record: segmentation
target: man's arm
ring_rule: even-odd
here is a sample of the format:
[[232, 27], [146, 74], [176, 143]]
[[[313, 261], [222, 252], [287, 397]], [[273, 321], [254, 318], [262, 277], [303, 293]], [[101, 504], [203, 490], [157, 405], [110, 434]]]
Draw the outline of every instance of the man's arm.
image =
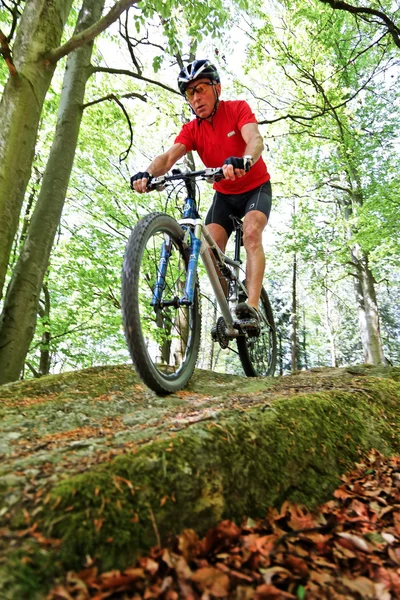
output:
[[[260, 157], [264, 148], [263, 139], [259, 131], [257, 123], [248, 123], [243, 125], [240, 131], [243, 138], [246, 143], [246, 147], [244, 152], [244, 156], [252, 156], [254, 164]], [[226, 179], [235, 180], [236, 177], [243, 177], [246, 173], [245, 169], [236, 168], [231, 164], [224, 164], [223, 167], [224, 176]]]
[[263, 139], [259, 131], [258, 124], [256, 123], [248, 123], [243, 126], [241, 130], [241, 134], [243, 138], [246, 143], [246, 147], [244, 155], [251, 155], [255, 163], [259, 159], [263, 151], [264, 147]]
[[[167, 173], [176, 162], [186, 154], [186, 146], [180, 143], [175, 144], [164, 153], [157, 156], [154, 159], [147, 168], [143, 175], [146, 173], [154, 177], [158, 177]], [[146, 192], [146, 188], [148, 181], [148, 177], [141, 177], [143, 178], [133, 180], [131, 184], [134, 190], [140, 193]]]

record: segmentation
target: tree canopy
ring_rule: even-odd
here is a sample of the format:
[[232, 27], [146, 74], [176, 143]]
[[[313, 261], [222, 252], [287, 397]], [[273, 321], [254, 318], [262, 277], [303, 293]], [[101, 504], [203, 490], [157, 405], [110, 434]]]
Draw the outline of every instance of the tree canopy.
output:
[[[368, 2], [361, 5], [325, 0], [256, 3], [251, 0], [214, 0], [210, 2], [142, 1], [108, 2], [96, 16], [93, 2], [57, 0], [51, 13], [43, 1], [8, 0], [0, 14], [1, 64], [0, 194], [2, 313], [0, 320], [0, 363], [4, 381], [97, 364], [129, 361], [121, 327], [120, 306], [120, 271], [125, 242], [136, 220], [151, 210], [164, 210], [165, 198], [161, 192], [137, 197], [129, 188], [129, 177], [170, 145], [183, 122], [192, 116], [175, 88], [177, 70], [195, 56], [212, 58], [221, 73], [224, 98], [246, 98], [254, 110], [267, 147], [265, 158], [272, 176], [274, 204], [265, 239], [267, 266], [265, 285], [273, 299], [280, 343], [280, 372], [312, 366], [358, 362], [399, 362], [399, 287], [399, 42], [398, 13], [391, 2]], [[209, 333], [215, 308], [204, 281], [203, 316], [206, 324], [199, 366], [240, 373], [236, 358], [228, 352], [211, 351]], [[210, 189], [201, 190], [201, 211], [204, 216], [211, 199]], [[92, 44], [91, 52], [84, 59], [82, 52]], [[74, 134], [65, 127], [75, 121]], [[11, 348], [20, 348], [17, 359]]]

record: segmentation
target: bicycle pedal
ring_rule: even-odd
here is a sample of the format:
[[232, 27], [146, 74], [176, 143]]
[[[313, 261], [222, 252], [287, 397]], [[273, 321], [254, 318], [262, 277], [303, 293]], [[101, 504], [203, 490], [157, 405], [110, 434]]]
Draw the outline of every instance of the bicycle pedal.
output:
[[261, 327], [259, 321], [256, 319], [238, 319], [236, 322], [239, 327], [249, 335], [258, 335], [260, 331]]

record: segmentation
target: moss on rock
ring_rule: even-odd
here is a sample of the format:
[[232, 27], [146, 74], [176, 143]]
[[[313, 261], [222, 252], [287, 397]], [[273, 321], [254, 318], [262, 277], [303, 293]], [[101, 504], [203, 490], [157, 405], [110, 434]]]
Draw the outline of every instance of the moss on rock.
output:
[[143, 551], [188, 527], [201, 534], [224, 518], [263, 517], [270, 506], [280, 507], [285, 499], [312, 507], [326, 501], [338, 485], [340, 475], [351, 468], [361, 455], [374, 447], [384, 454], [398, 453], [400, 441], [400, 369], [359, 366], [344, 369], [322, 369], [274, 379], [245, 379], [197, 371], [187, 389], [167, 398], [159, 398], [140, 383], [130, 367], [104, 367], [0, 387], [2, 443], [2, 465], [0, 493], [7, 510], [0, 515], [0, 525], [8, 536], [0, 541], [0, 596], [12, 600], [17, 597], [42, 598], [53, 574], [84, 566], [87, 554], [99, 560], [103, 569], [122, 567]]
[[244, 516], [263, 517], [270, 505], [278, 506], [287, 499], [312, 507], [325, 501], [339, 483], [339, 476], [353, 465], [362, 453], [374, 447], [385, 454], [398, 452], [400, 441], [399, 410], [400, 385], [392, 380], [363, 380], [363, 390], [354, 388], [351, 392], [337, 391], [300, 395], [244, 410], [226, 411], [218, 415], [218, 422], [201, 423], [179, 433], [169, 440], [156, 441], [133, 453], [120, 456], [88, 473], [71, 478], [57, 485], [52, 492], [52, 508], [46, 519], [47, 533], [63, 539], [62, 558], [66, 564], [75, 567], [86, 554], [100, 558], [105, 568], [123, 566], [138, 553], [156, 544], [159, 535], [162, 541], [185, 528], [193, 528], [201, 534], [224, 517], [239, 521]]

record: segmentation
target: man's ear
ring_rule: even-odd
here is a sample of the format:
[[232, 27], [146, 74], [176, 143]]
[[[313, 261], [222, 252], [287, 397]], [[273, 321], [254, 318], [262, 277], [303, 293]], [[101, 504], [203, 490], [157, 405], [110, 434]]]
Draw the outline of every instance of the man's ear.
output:
[[220, 97], [221, 93], [221, 84], [219, 83], [217, 83], [215, 87], [218, 95], [218, 99]]

